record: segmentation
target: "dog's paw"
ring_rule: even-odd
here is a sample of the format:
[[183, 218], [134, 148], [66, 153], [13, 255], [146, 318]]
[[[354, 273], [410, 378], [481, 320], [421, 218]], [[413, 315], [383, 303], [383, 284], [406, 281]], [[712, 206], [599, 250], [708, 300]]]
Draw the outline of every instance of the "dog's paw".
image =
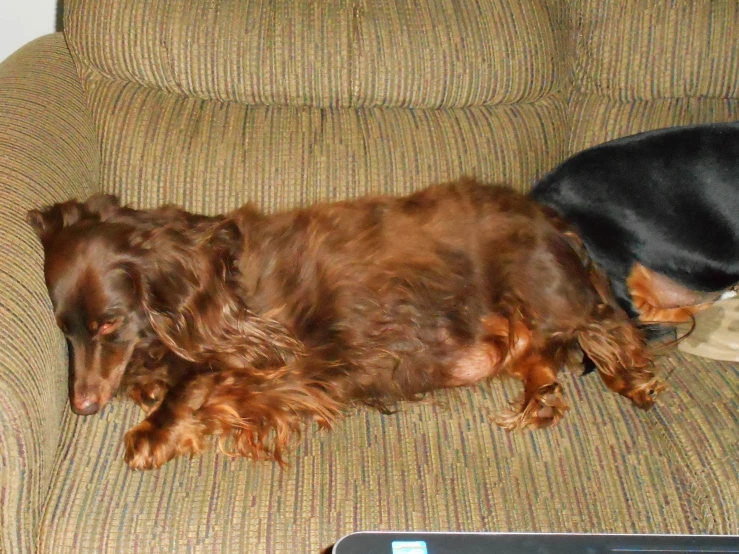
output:
[[529, 403], [533, 405], [535, 412], [529, 424], [532, 428], [539, 428], [551, 426], [560, 421], [569, 407], [565, 401], [561, 387], [557, 382], [539, 390]]
[[645, 410], [649, 409], [654, 405], [656, 398], [666, 387], [665, 383], [656, 377], [653, 377], [652, 379], [640, 385], [636, 386], [625, 392], [623, 394], [633, 402], [638, 407]]
[[127, 432], [124, 439], [125, 447], [125, 461], [130, 468], [136, 470], [146, 470], [159, 468], [178, 454], [169, 432], [157, 427], [146, 420]]
[[509, 411], [501, 414], [494, 420], [497, 424], [508, 430], [524, 429], [529, 428], [536, 429], [554, 425], [561, 419], [569, 408], [564, 399], [561, 387], [557, 382], [538, 389], [519, 412]]
[[130, 398], [141, 408], [144, 413], [148, 415], [160, 406], [168, 390], [167, 385], [162, 381], [156, 380], [151, 382], [135, 384], [131, 389], [129, 393]]

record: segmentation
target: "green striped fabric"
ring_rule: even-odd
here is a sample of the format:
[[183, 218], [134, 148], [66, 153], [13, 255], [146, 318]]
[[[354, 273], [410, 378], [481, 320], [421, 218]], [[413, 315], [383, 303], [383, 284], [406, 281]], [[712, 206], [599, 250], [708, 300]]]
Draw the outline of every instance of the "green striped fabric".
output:
[[582, 24], [577, 35], [576, 73], [579, 86], [585, 92], [594, 93], [623, 101], [663, 98], [700, 97], [739, 98], [739, 3], [735, 0], [665, 0], [657, 2], [653, 0], [621, 0], [617, 1], [579, 0], [578, 15]]
[[568, 70], [568, 35], [558, 23], [563, 4], [546, 0], [462, 2], [451, 0], [337, 0], [304, 2], [285, 0], [78, 0], [66, 3], [66, 35], [73, 53], [87, 72], [205, 99], [254, 104], [331, 107], [464, 107], [538, 99], [564, 83]]
[[726, 122], [739, 120], [739, 99], [707, 98], [668, 98], [625, 103], [598, 95], [584, 95], [575, 99], [570, 106], [572, 129], [570, 139], [569, 152], [574, 153], [594, 145], [623, 136], [660, 128], [706, 122]]
[[367, 110], [272, 106], [244, 106], [240, 104], [209, 102], [114, 81], [95, 81], [89, 85], [89, 98], [102, 143], [103, 187], [137, 206], [151, 206], [170, 201], [196, 210], [214, 213], [237, 206], [249, 200], [270, 211], [313, 202], [382, 192], [403, 193], [437, 182], [472, 174], [489, 182], [504, 182], [525, 190], [540, 170], [550, 166], [564, 156], [566, 109], [565, 100], [554, 95], [533, 103], [450, 110], [379, 109]]
[[69, 417], [46, 514], [40, 552], [296, 552], [315, 553], [354, 530], [423, 530], [692, 533], [730, 533], [739, 528], [738, 367], [674, 355], [660, 362], [663, 371], [675, 370], [669, 379], [670, 386], [652, 412], [641, 412], [605, 389], [595, 374], [582, 379], [566, 374], [561, 378], [572, 409], [556, 428], [539, 432], [507, 433], [491, 423], [490, 418], [518, 395], [518, 386], [510, 380], [437, 394], [436, 403], [404, 404], [398, 413], [388, 416], [365, 410], [352, 414], [330, 433], [309, 429], [283, 471], [273, 464], [231, 459], [213, 450], [193, 460], [180, 459], [152, 473], [130, 472], [122, 461], [121, 437], [142, 415], [134, 405], [115, 404], [93, 418]]
[[32, 230], [24, 221], [26, 210], [74, 196], [88, 197], [98, 183], [99, 156], [91, 120], [85, 108], [79, 80], [61, 35], [51, 35], [33, 42], [0, 64], [0, 553], [32, 552], [39, 532], [39, 519], [48, 499], [49, 484], [58, 468], [55, 456], [62, 432], [60, 425], [62, 415], [67, 409], [67, 361], [63, 336], [56, 330], [42, 273], [42, 250]]

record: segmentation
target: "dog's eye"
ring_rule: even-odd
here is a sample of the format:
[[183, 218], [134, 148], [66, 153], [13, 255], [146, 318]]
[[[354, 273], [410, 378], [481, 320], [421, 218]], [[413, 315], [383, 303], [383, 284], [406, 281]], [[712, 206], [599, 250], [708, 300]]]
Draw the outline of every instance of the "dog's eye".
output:
[[111, 320], [106, 320], [100, 323], [96, 334], [103, 336], [108, 335], [112, 333], [118, 329], [122, 323], [122, 319], [109, 319]]

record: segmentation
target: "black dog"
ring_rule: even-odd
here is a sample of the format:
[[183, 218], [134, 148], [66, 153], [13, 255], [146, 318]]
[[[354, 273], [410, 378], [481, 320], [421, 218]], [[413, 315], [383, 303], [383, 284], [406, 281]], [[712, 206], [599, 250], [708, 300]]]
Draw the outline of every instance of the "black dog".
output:
[[533, 199], [552, 208], [575, 226], [592, 258], [609, 276], [614, 292], [623, 308], [646, 324], [658, 324], [653, 329], [657, 334], [667, 326], [687, 321], [739, 281], [739, 122], [723, 124], [708, 124], [656, 130], [611, 141], [576, 154], [544, 177], [531, 192]]

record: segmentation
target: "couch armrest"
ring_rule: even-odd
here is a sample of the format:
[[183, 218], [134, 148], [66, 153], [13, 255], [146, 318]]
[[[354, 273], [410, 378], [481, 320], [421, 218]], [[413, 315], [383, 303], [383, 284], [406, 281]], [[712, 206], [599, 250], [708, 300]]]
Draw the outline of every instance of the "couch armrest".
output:
[[0, 552], [34, 552], [39, 519], [48, 491], [66, 408], [67, 396], [67, 354], [64, 340], [55, 327], [42, 273], [42, 248], [24, 219], [27, 209], [72, 197], [84, 198], [96, 189], [99, 178], [99, 153], [93, 123], [84, 100], [82, 88], [71, 56], [61, 34], [52, 34], [31, 42], [0, 64], [0, 503]]

